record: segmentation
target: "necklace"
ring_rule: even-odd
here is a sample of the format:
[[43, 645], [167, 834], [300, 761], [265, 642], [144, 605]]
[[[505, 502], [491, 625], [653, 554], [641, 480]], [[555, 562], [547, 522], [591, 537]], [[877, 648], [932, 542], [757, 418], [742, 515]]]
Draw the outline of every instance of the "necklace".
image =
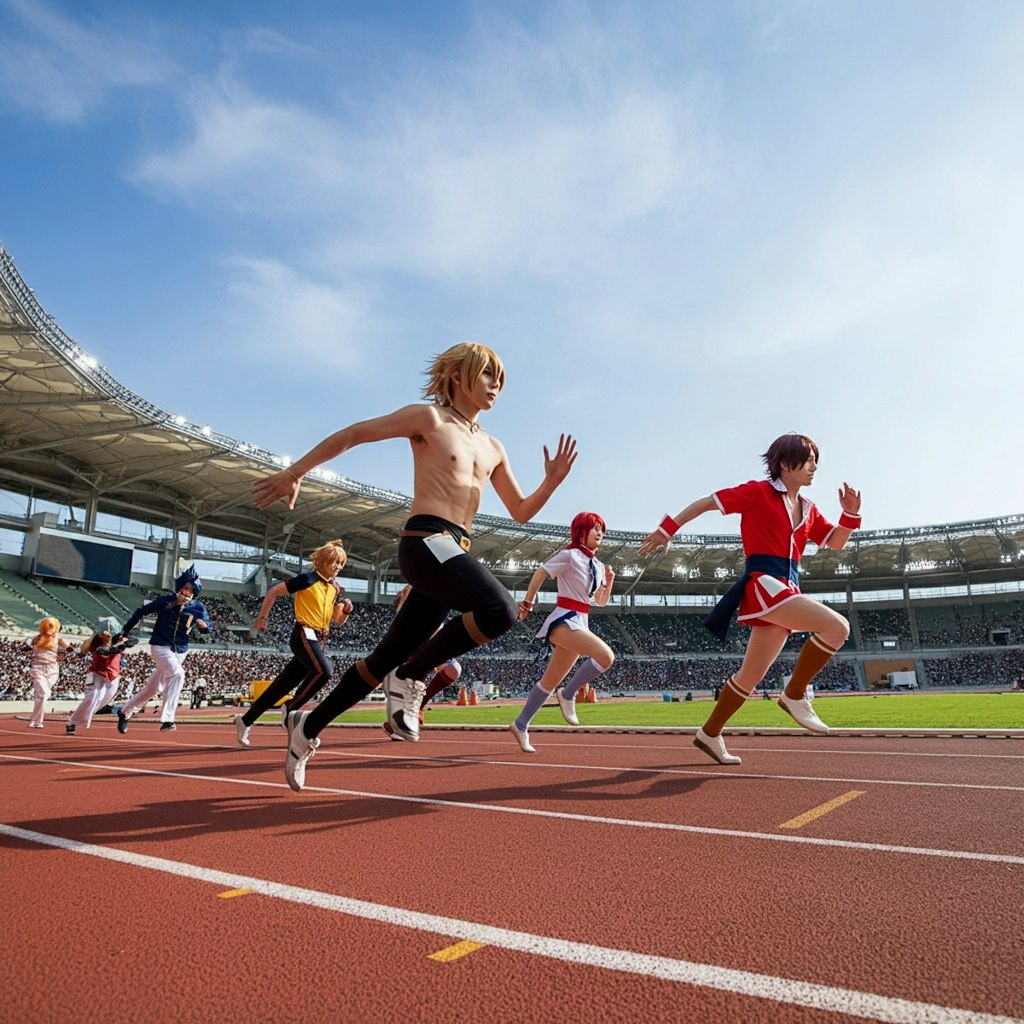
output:
[[447, 408], [460, 418], [469, 428], [471, 433], [474, 433], [480, 430], [480, 426], [478, 422], [470, 419], [463, 414], [452, 405], [448, 405]]

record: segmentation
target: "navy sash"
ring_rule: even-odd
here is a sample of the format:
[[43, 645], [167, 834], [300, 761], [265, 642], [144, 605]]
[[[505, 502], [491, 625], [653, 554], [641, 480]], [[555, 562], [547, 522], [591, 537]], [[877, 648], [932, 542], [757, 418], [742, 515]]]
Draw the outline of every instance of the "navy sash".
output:
[[720, 640], [724, 642], [730, 624], [740, 605], [745, 586], [752, 573], [757, 572], [769, 574], [777, 578], [786, 578], [794, 585], [799, 585], [799, 562], [781, 556], [761, 555], [751, 555], [746, 560], [743, 575], [722, 597], [704, 621], [705, 627]]

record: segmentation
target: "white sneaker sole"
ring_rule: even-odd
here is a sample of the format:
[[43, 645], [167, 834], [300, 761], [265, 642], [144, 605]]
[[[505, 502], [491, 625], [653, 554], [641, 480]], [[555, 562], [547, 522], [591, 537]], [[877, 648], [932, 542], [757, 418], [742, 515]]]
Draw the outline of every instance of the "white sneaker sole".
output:
[[409, 728], [405, 723], [406, 714], [404, 706], [405, 696], [392, 695], [392, 687], [396, 686], [404, 690], [406, 686], [410, 685], [415, 681], [409, 680], [399, 680], [393, 671], [387, 674], [381, 684], [385, 697], [385, 703], [387, 719], [394, 732], [393, 736], [401, 740], [411, 742], [418, 742], [420, 738], [418, 716], [418, 708], [415, 716], [416, 726], [414, 730]]
[[535, 748], [529, 743], [528, 734], [520, 731], [513, 721], [509, 726], [509, 730], [517, 741], [521, 749], [525, 753], [536, 753]]
[[[787, 706], [782, 697], [780, 697], [777, 702], [780, 707], [802, 728], [816, 735], [827, 735], [829, 732], [829, 728], [826, 724], [816, 717], [812, 720], [803, 721], [797, 715], [791, 707]], [[793, 701], [794, 705], [800, 703]]]
[[575, 700], [563, 700], [560, 691], [557, 698], [562, 715], [567, 724], [574, 726], [579, 726], [579, 721], [575, 709]]
[[742, 759], [738, 756], [729, 754], [725, 752], [724, 756], [713, 746], [697, 735], [693, 741], [694, 745], [716, 762], [723, 765], [734, 765], [742, 763]]

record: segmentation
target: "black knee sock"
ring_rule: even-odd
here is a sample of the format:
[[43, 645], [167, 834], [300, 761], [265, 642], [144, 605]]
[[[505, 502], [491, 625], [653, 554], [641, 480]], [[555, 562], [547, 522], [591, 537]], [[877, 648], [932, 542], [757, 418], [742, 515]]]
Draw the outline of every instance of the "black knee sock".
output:
[[353, 664], [346, 671], [334, 689], [321, 703], [308, 713], [304, 727], [304, 732], [307, 738], [313, 739], [336, 717], [360, 701], [365, 699], [374, 688], [367, 683]]

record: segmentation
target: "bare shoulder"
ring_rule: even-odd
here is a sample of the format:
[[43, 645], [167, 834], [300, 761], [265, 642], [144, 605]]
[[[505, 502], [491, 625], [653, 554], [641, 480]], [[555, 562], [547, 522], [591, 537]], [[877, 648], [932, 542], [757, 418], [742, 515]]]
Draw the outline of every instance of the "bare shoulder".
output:
[[398, 437], [416, 438], [425, 436], [436, 426], [437, 418], [432, 405], [417, 403], [405, 406], [375, 419], [363, 421], [353, 427], [360, 441], [370, 441]]
[[414, 403], [396, 410], [391, 416], [417, 426], [420, 431], [429, 429], [440, 422], [435, 405], [423, 403]]

